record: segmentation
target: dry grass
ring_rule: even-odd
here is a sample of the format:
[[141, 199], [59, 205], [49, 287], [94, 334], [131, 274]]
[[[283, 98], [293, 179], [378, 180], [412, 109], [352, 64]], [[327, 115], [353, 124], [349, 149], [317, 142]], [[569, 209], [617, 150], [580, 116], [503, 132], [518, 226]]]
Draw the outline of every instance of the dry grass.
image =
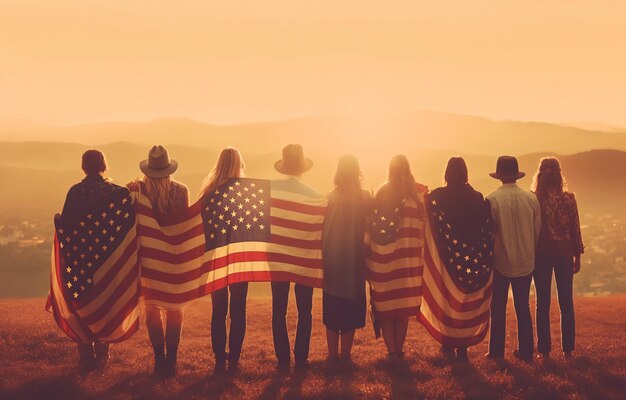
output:
[[[314, 305], [314, 326], [311, 350], [312, 369], [306, 377], [276, 375], [271, 330], [271, 307], [269, 299], [249, 299], [248, 334], [245, 341], [240, 374], [232, 378], [216, 378], [211, 375], [213, 363], [209, 334], [211, 308], [210, 301], [200, 301], [187, 311], [179, 359], [179, 377], [159, 384], [151, 376], [151, 348], [144, 328], [127, 342], [113, 347], [110, 367], [103, 374], [94, 373], [82, 379], [76, 373], [77, 354], [74, 345], [56, 327], [51, 316], [43, 311], [44, 299], [0, 301], [0, 399], [106, 398], [110, 399], [221, 398], [230, 399], [253, 398], [396, 398], [400, 399], [431, 398], [529, 398], [569, 398], [612, 399], [623, 398], [626, 385], [626, 350], [624, 344], [624, 331], [626, 324], [626, 295], [600, 298], [576, 298], [578, 331], [577, 362], [566, 367], [558, 351], [554, 351], [552, 364], [545, 366], [528, 366], [515, 361], [508, 354], [506, 362], [498, 365], [485, 359], [486, 342], [470, 349], [470, 364], [464, 365], [448, 362], [438, 355], [438, 345], [416, 321], [410, 323], [406, 363], [393, 365], [387, 362], [384, 344], [374, 339], [370, 327], [358, 332], [354, 352], [355, 369], [328, 369], [324, 362], [326, 352], [321, 315], [321, 301], [317, 298]], [[507, 353], [513, 352], [516, 333], [513, 312], [509, 310]], [[558, 310], [553, 306], [553, 339], [558, 349]], [[295, 324], [293, 298], [290, 304], [289, 324], [292, 334]]]

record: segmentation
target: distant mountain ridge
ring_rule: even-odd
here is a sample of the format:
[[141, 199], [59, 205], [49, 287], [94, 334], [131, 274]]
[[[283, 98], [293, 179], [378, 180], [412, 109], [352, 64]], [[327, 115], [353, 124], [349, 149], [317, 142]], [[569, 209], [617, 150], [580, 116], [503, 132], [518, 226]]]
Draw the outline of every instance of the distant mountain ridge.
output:
[[626, 151], [626, 133], [584, 129], [556, 124], [537, 122], [495, 121], [479, 117], [439, 112], [418, 111], [387, 117], [368, 115], [353, 117], [319, 117], [292, 119], [283, 121], [250, 123], [220, 126], [185, 118], [164, 118], [146, 122], [108, 122], [65, 127], [49, 127], [37, 125], [4, 124], [0, 118], [0, 141], [55, 141], [96, 145], [121, 141], [130, 141], [142, 144], [192, 144], [197, 147], [216, 149], [229, 145], [237, 146], [246, 151], [271, 152], [287, 143], [300, 143], [308, 148], [329, 150], [337, 154], [354, 151], [363, 147], [365, 141], [376, 147], [399, 151], [442, 150], [467, 153], [494, 155], [505, 153], [524, 154], [549, 150], [567, 154], [596, 149], [611, 148]]
[[[27, 215], [35, 212], [51, 215], [61, 209], [67, 189], [83, 177], [80, 167], [80, 154], [90, 146], [70, 143], [10, 142], [0, 142], [0, 183], [5, 190], [0, 191], [0, 212], [21, 215]], [[618, 150], [594, 150], [570, 155], [557, 155], [561, 161], [571, 191], [575, 192], [583, 209], [599, 212], [611, 212], [626, 213], [626, 209], [623, 205], [626, 197], [626, 178], [621, 171], [626, 171], [626, 152]], [[469, 170], [471, 184], [486, 195], [496, 189], [499, 183], [487, 174], [495, 169], [496, 157], [489, 155], [477, 155], [444, 151], [423, 150], [418, 152], [406, 152], [417, 180], [433, 188], [442, 185], [443, 172], [447, 159], [452, 155], [459, 154], [465, 157]], [[217, 157], [217, 150], [172, 144], [169, 148], [173, 158], [179, 161], [180, 168], [175, 177], [189, 186], [194, 199], [203, 179], [212, 167]], [[133, 143], [119, 142], [100, 146], [107, 156], [109, 164], [108, 175], [117, 183], [122, 185], [142, 175], [138, 167], [139, 161], [145, 158], [150, 146]], [[338, 157], [331, 153], [311, 150], [306, 154], [315, 161], [314, 168], [304, 176], [304, 180], [324, 192], [330, 191]], [[277, 178], [281, 176], [273, 169], [274, 162], [280, 158], [280, 149], [277, 145], [273, 152], [263, 153], [243, 152], [247, 176], [261, 178]], [[382, 157], [375, 159], [361, 159], [365, 176], [364, 187], [373, 190], [386, 179], [388, 158]], [[538, 152], [519, 156], [520, 168], [528, 174], [518, 183], [525, 188], [529, 188], [541, 157], [557, 154], [550, 152]]]

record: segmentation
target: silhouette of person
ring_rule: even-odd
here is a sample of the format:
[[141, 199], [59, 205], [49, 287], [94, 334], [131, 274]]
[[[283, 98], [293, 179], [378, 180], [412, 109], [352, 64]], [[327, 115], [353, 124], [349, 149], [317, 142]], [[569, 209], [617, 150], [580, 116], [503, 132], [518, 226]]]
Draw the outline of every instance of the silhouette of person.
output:
[[488, 358], [499, 359], [504, 358], [506, 319], [506, 306], [508, 298], [509, 287], [512, 287], [518, 330], [518, 349], [513, 352], [516, 357], [526, 362], [531, 362], [534, 349], [534, 340], [532, 323], [529, 306], [529, 293], [535, 261], [535, 250], [538, 242], [541, 225], [541, 213], [538, 199], [534, 194], [519, 187], [515, 182], [526, 175], [519, 171], [517, 158], [509, 156], [500, 156], [497, 161], [496, 172], [489, 175], [501, 181], [502, 185], [487, 197], [490, 203], [495, 232], [493, 292], [491, 307], [491, 323]]
[[[326, 328], [329, 361], [333, 363], [339, 361], [350, 363], [355, 330], [365, 326], [366, 304], [365, 278], [366, 270], [365, 232], [368, 226], [367, 222], [373, 208], [371, 194], [361, 188], [362, 173], [357, 159], [350, 154], [340, 158], [334, 180], [335, 188], [329, 195], [329, 200], [325, 218], [322, 239], [322, 247], [324, 274], [323, 309], [323, 322]], [[339, 355], [339, 344], [341, 340], [341, 355]]]
[[[489, 246], [484, 250], [481, 244], [485, 242], [492, 244], [491, 240], [486, 239], [486, 235], [490, 235], [487, 228], [490, 218], [489, 206], [481, 193], [473, 189], [469, 183], [467, 166], [463, 157], [453, 157], [448, 160], [444, 174], [445, 186], [434, 189], [429, 195], [429, 200], [435, 201], [443, 212], [453, 234], [454, 239], [473, 248], [480, 249], [479, 251], [492, 251]], [[443, 345], [441, 349], [442, 354], [447, 357], [455, 357], [460, 361], [468, 361], [467, 354], [467, 347]], [[439, 241], [445, 242], [444, 235], [451, 231], [438, 232], [433, 229], [433, 234], [438, 236]], [[489, 261], [490, 257], [480, 258], [490, 269]], [[485, 285], [480, 285], [477, 290], [482, 289]], [[457, 288], [450, 288], [449, 294]], [[483, 283], [487, 281], [489, 277], [485, 277]]]
[[[248, 282], [233, 283], [227, 287], [211, 292], [213, 311], [211, 321], [211, 334], [212, 346], [215, 357], [215, 365], [214, 374], [219, 375], [226, 372], [226, 364], [228, 360], [228, 372], [234, 374], [238, 372], [240, 356], [246, 332], [246, 305], [248, 289]], [[245, 166], [242, 156], [237, 149], [228, 147], [222, 150], [214, 167], [205, 179], [201, 192], [200, 197], [210, 196], [218, 187], [232, 178], [242, 177]], [[226, 352], [226, 317], [230, 309], [230, 331], [228, 337], [229, 352]]]
[[[314, 161], [305, 157], [302, 146], [295, 144], [290, 144], [283, 148], [282, 159], [276, 162], [274, 166], [277, 171], [287, 177], [271, 182], [272, 190], [286, 191], [300, 194], [309, 198], [324, 198], [319, 192], [305, 184], [301, 180], [303, 174], [312, 168]], [[276, 368], [281, 372], [289, 372], [291, 360], [291, 353], [286, 321], [286, 317], [290, 287], [290, 282], [271, 282], [272, 298], [272, 328], [274, 347], [278, 363]], [[312, 325], [312, 309], [313, 287], [295, 283], [294, 289], [298, 314], [298, 318], [294, 348], [295, 367], [297, 371], [306, 371], [310, 365], [308, 360]]]
[[[168, 151], [163, 146], [155, 145], [150, 150], [147, 159], [140, 162], [139, 166], [144, 175], [142, 181], [145, 186], [145, 194], [149, 198], [156, 216], [168, 215], [183, 210], [189, 206], [189, 190], [185, 185], [173, 179], [171, 175], [178, 169], [178, 163], [169, 157]], [[164, 309], [153, 304], [146, 304], [145, 310], [146, 314], [146, 325], [154, 353], [154, 374], [158, 377], [172, 377], [176, 375], [176, 362], [183, 321], [183, 311], [179, 309]], [[165, 321], [162, 320], [162, 311], [165, 311]]]
[[551, 287], [553, 270], [558, 291], [558, 298], [561, 315], [562, 350], [566, 359], [572, 359], [575, 343], [575, 320], [573, 300], [573, 275], [581, 270], [581, 255], [584, 251], [577, 205], [574, 194], [566, 190], [559, 160], [553, 157], [547, 157], [541, 159], [532, 184], [532, 189], [538, 197], [541, 208], [542, 224], [535, 269], [533, 274], [537, 297], [536, 306], [537, 342], [539, 357], [548, 359], [551, 349], [550, 318]]
[[[67, 194], [61, 215], [57, 214], [55, 220], [62, 219], [69, 222], [76, 216], [87, 213], [98, 201], [118, 190], [127, 190], [122, 187], [108, 181], [104, 176], [107, 169], [107, 163], [104, 154], [98, 150], [93, 149], [83, 152], [81, 168], [85, 174], [85, 179], [71, 187]], [[95, 369], [104, 369], [109, 359], [109, 343], [95, 342], [78, 343], [79, 362], [78, 367], [80, 375], [85, 375]]]

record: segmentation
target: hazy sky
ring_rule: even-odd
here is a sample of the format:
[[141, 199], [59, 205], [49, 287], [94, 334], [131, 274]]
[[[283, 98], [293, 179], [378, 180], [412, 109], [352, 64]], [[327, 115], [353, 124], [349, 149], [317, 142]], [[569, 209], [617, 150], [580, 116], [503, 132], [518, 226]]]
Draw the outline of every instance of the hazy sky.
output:
[[450, 111], [504, 119], [560, 121], [594, 121], [626, 126], [626, 0], [504, 0], [426, 0], [371, 1], [365, 0], [229, 0], [225, 1], [191, 0], [164, 1], [148, 0], [0, 0], [0, 114], [62, 124], [110, 120], [144, 120], [166, 116], [185, 116], [218, 123], [282, 119], [297, 116], [344, 113], [367, 113], [419, 109]]

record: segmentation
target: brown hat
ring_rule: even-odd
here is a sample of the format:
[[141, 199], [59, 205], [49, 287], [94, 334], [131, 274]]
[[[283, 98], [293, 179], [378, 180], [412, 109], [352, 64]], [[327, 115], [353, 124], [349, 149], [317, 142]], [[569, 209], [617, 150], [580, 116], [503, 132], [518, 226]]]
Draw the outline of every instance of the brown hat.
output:
[[169, 176], [177, 170], [178, 166], [178, 162], [170, 158], [167, 149], [160, 145], [156, 145], [151, 148], [147, 159], [140, 162], [139, 166], [141, 170], [147, 177], [154, 178], [164, 178]]
[[520, 172], [517, 159], [512, 156], [500, 156], [497, 161], [496, 172], [488, 174], [492, 177], [504, 181], [518, 180], [525, 176], [525, 172]]
[[283, 158], [275, 163], [275, 169], [282, 174], [291, 175], [299, 175], [309, 170], [313, 165], [313, 160], [304, 157], [302, 145], [296, 144], [290, 144], [283, 148], [282, 152]]

